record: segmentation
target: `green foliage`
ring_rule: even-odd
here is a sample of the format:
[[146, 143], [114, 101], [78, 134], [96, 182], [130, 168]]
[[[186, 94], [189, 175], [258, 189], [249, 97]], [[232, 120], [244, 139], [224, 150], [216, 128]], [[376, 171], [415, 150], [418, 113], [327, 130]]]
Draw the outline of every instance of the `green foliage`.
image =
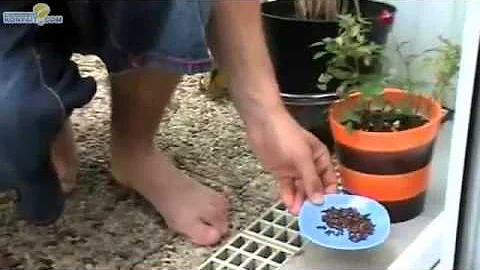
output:
[[327, 69], [324, 73], [320, 75], [318, 82], [318, 87], [322, 90], [326, 90], [326, 86], [333, 77], [342, 81], [341, 89], [345, 89], [358, 86], [364, 82], [372, 80], [372, 78], [361, 73], [362, 67], [371, 67], [373, 61], [381, 55], [383, 47], [367, 40], [366, 35], [369, 30], [369, 23], [361, 18], [349, 14], [347, 15], [339, 15], [339, 35], [335, 38], [328, 37], [319, 42], [312, 44], [312, 47], [323, 45], [325, 50], [319, 52], [314, 55], [315, 60], [320, 59], [326, 56], [331, 56], [327, 63]]
[[[412, 54], [406, 55], [403, 49], [409, 42], [402, 42], [396, 45], [395, 50], [401, 59], [405, 70], [406, 76], [404, 79], [397, 76], [387, 76], [386, 83], [391, 86], [399, 87], [413, 93], [418, 93], [423, 89], [431, 88], [431, 96], [442, 104], [445, 102], [445, 95], [452, 87], [453, 80], [458, 74], [461, 51], [460, 45], [455, 43], [451, 40], [439, 36], [440, 45], [436, 47], [425, 50], [417, 54]], [[413, 80], [413, 72], [412, 68], [415, 61], [420, 62], [424, 68], [433, 68], [433, 81], [425, 81]]]
[[[327, 70], [319, 76], [318, 87], [322, 90], [326, 90], [326, 85], [334, 78], [342, 82], [337, 93], [341, 94], [341, 99], [353, 92], [360, 92], [360, 97], [357, 103], [339, 119], [349, 133], [362, 123], [364, 117], [371, 117], [380, 111], [393, 118], [407, 115], [414, 116], [419, 116], [419, 109], [413, 101], [415, 96], [420, 94], [422, 88], [433, 87], [432, 96], [442, 104], [446, 91], [450, 88], [452, 80], [458, 72], [460, 55], [460, 46], [447, 39], [440, 37], [441, 45], [435, 48], [429, 49], [416, 54], [406, 54], [404, 49], [410, 43], [402, 42], [395, 46], [395, 51], [402, 61], [405, 75], [404, 79], [396, 74], [373, 69], [373, 74], [362, 74], [361, 70], [366, 67], [370, 67], [376, 61], [381, 61], [383, 67], [386, 62], [384, 55], [384, 48], [372, 42], [367, 41], [366, 34], [369, 30], [368, 25], [369, 23], [360, 17], [355, 17], [351, 15], [339, 15], [339, 33], [337, 37], [333, 38], [328, 37], [319, 42], [312, 44], [313, 47], [324, 45], [324, 50], [315, 54], [314, 60], [328, 56], [332, 57], [327, 61]], [[421, 60], [430, 65], [435, 69], [433, 82], [427, 82], [414, 80], [413, 64]], [[404, 101], [400, 101], [395, 104], [386, 104], [383, 98], [383, 89], [387, 86], [393, 86], [403, 89], [408, 93]]]
[[385, 80], [386, 84], [390, 86], [400, 88], [405, 90], [411, 93], [418, 93], [422, 89], [429, 87], [430, 83], [413, 79], [413, 71], [412, 69], [414, 64], [422, 59], [425, 55], [431, 51], [431, 48], [416, 54], [406, 54], [406, 48], [409, 44], [408, 40], [399, 43], [395, 44], [395, 52], [400, 59], [404, 69], [405, 77], [403, 78], [396, 74], [387, 74]]
[[434, 83], [433, 96], [439, 100], [443, 103], [445, 98], [446, 92], [451, 89], [451, 84], [454, 77], [458, 74], [460, 58], [461, 54], [461, 49], [460, 45], [456, 44], [450, 40], [442, 37], [438, 37], [441, 43], [441, 45], [433, 51], [437, 53], [437, 57], [433, 57], [426, 60], [431, 62], [434, 69]]

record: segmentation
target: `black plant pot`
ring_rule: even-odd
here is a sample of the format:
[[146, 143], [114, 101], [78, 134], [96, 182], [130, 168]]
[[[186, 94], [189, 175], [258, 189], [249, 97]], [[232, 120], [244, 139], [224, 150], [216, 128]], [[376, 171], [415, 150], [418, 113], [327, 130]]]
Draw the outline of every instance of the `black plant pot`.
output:
[[[312, 59], [314, 54], [323, 49], [321, 46], [310, 48], [311, 44], [321, 41], [324, 37], [336, 37], [338, 33], [338, 23], [325, 21], [300, 19], [295, 17], [295, 9], [293, 0], [281, 0], [277, 1], [267, 2], [262, 3], [262, 17], [268, 46], [281, 92], [289, 94], [318, 94], [319, 90], [317, 87], [318, 76], [325, 71], [328, 57], [317, 60]], [[371, 29], [368, 39], [379, 44], [385, 44], [393, 22], [390, 23], [377, 19], [383, 10], [387, 10], [394, 16], [396, 9], [395, 7], [387, 4], [368, 0], [360, 0], [360, 9], [363, 17], [372, 22]], [[338, 81], [333, 80], [328, 86], [327, 93], [334, 93], [339, 83]], [[353, 5], [351, 4], [352, 9], [351, 13], [355, 15]]]
[[328, 121], [327, 113], [329, 106], [339, 98], [334, 93], [326, 94], [308, 94], [298, 95], [281, 93], [282, 99], [289, 112], [301, 126], [312, 133], [326, 145], [331, 153], [334, 149], [334, 142]]

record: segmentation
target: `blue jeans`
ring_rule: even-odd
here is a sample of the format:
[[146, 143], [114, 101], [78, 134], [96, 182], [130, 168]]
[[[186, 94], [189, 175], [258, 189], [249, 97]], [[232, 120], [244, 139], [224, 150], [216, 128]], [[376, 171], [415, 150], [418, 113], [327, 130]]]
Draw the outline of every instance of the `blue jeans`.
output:
[[[207, 71], [212, 66], [206, 42], [206, 29], [208, 25], [211, 2], [203, 0], [180, 0], [138, 1], [66, 1], [52, 0], [44, 2], [50, 6], [50, 15], [63, 15], [63, 24], [6, 24], [2, 21], [0, 27], [0, 191], [15, 190], [18, 196], [17, 209], [20, 216], [27, 221], [36, 224], [48, 224], [57, 220], [63, 211], [64, 199], [57, 176], [52, 165], [49, 152], [51, 144], [74, 109], [82, 107], [91, 100], [96, 90], [96, 84], [93, 78], [80, 78], [77, 66], [69, 60], [73, 52], [99, 55], [105, 63], [110, 74], [142, 66], [150, 66], [176, 72], [189, 74]], [[37, 1], [0, 1], [0, 11], [31, 11]]]

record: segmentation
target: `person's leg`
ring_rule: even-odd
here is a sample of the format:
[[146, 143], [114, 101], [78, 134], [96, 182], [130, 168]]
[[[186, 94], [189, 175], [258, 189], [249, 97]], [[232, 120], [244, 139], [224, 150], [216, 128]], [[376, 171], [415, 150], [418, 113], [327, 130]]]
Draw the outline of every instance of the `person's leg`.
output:
[[[73, 34], [65, 25], [45, 25], [40, 27], [29, 24], [12, 24], [8, 25], [0, 25], [0, 166], [0, 191], [16, 190], [18, 215], [29, 223], [40, 224], [48, 224], [55, 221], [62, 214], [64, 198], [51, 157], [52, 143], [60, 133], [73, 109], [80, 107], [89, 101], [95, 91], [95, 83], [93, 79], [81, 78], [75, 65], [70, 61], [71, 51], [69, 36]], [[0, 11], [27, 11], [32, 10], [35, 1], [8, 1], [0, 3]], [[50, 7], [54, 13], [63, 11], [62, 2], [55, 1]]]
[[79, 164], [72, 125], [69, 117], [65, 122], [61, 131], [56, 136], [51, 148], [51, 157], [53, 165], [57, 173], [61, 186], [63, 192], [67, 194], [72, 192], [76, 185], [77, 176]]
[[217, 243], [227, 231], [226, 204], [222, 196], [197, 182], [190, 179], [177, 169], [165, 154], [155, 149], [153, 138], [157, 130], [162, 113], [169, 101], [171, 95], [180, 79], [179, 74], [162, 71], [154, 68], [140, 68], [119, 76], [112, 76], [112, 172], [115, 178], [122, 184], [133, 188], [147, 199], [163, 217], [170, 228], [189, 237], [192, 242], [199, 245], [209, 245]]
[[126, 1], [102, 1], [102, 15], [107, 25], [106, 43], [100, 54], [111, 74], [112, 88], [112, 173], [119, 182], [134, 189], [147, 199], [164, 218], [169, 227], [177, 232], [187, 236], [194, 243], [200, 245], [215, 245], [228, 230], [226, 202], [224, 197], [186, 176], [178, 170], [165, 154], [156, 149], [153, 142], [162, 114], [182, 74], [206, 71], [211, 66], [205, 39], [203, 26], [208, 20], [209, 1], [171, 0], [169, 1], [145, 1], [140, 5]]

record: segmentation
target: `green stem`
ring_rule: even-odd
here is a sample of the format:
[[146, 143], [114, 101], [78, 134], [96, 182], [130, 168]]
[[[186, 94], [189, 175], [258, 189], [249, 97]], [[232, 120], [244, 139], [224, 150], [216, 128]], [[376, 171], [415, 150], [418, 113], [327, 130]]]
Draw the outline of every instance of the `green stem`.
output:
[[414, 103], [414, 95], [412, 94], [413, 90], [413, 85], [411, 77], [412, 77], [411, 70], [411, 62], [413, 58], [406, 58], [403, 54], [401, 50], [401, 47], [397, 45], [396, 50], [399, 55], [401, 59], [406, 59], [402, 62], [404, 62], [406, 75], [407, 77], [407, 101], [412, 107], [415, 115], [416, 113], [417, 115], [417, 109]]
[[358, 77], [360, 73], [359, 59], [356, 57], [354, 57], [355, 69], [355, 73], [356, 77]]
[[361, 17], [361, 13], [360, 9], [359, 0], [353, 0], [355, 7], [357, 18], [360, 19]]

